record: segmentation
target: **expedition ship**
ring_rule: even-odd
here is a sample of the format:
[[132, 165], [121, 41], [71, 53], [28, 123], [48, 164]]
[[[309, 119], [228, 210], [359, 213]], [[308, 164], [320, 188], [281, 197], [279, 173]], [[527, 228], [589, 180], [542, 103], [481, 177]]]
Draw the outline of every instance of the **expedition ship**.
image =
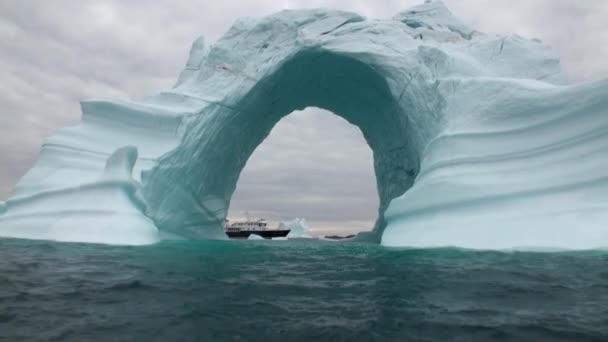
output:
[[242, 222], [235, 222], [230, 225], [228, 220], [225, 220], [225, 232], [230, 239], [247, 239], [252, 234], [260, 236], [266, 239], [285, 237], [288, 235], [291, 230], [287, 229], [273, 228], [269, 227], [267, 222], [262, 218], [255, 220], [247, 218], [247, 220]]

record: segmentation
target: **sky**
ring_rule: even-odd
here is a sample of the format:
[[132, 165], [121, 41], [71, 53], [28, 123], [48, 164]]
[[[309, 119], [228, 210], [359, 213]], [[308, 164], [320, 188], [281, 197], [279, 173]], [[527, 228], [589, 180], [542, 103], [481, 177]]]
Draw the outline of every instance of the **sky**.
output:
[[[95, 97], [139, 98], [172, 86], [186, 61], [192, 41], [203, 34], [209, 42], [216, 41], [238, 17], [267, 15], [285, 8], [327, 7], [353, 11], [372, 18], [386, 18], [423, 0], [221, 0], [159, 0], [155, 1], [89, 0], [0, 0], [0, 200], [8, 197], [13, 186], [35, 161], [42, 142], [58, 128], [76, 124], [80, 118], [79, 100]], [[229, 214], [238, 218], [246, 211], [273, 219], [306, 217], [314, 228], [345, 231], [369, 228], [377, 213], [377, 198], [371, 152], [357, 129], [331, 113], [314, 108], [289, 115], [278, 124], [269, 137], [253, 154], [241, 176]], [[574, 83], [608, 78], [608, 0], [445, 0], [446, 5], [464, 22], [479, 31], [491, 33], [515, 33], [528, 38], [537, 38], [552, 46], [561, 59], [567, 77]]]

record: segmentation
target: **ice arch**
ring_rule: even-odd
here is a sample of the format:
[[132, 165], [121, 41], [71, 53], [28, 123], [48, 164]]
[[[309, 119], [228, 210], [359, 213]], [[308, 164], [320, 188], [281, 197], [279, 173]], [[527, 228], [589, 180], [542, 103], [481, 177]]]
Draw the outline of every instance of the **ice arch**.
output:
[[282, 116], [310, 105], [328, 109], [359, 127], [373, 152], [380, 199], [379, 218], [371, 239], [388, 246], [457, 246], [475, 248], [503, 248], [538, 246], [569, 248], [594, 248], [608, 245], [608, 155], [608, 81], [571, 86], [564, 83], [557, 57], [541, 42], [512, 35], [487, 35], [471, 29], [455, 18], [439, 0], [428, 2], [384, 20], [369, 20], [353, 13], [328, 10], [283, 11], [264, 18], [239, 20], [214, 46], [207, 46], [202, 38], [194, 43], [189, 60], [175, 87], [140, 101], [92, 100], [82, 102], [83, 120], [78, 126], [64, 129], [46, 141], [37, 164], [22, 178], [7, 203], [0, 203], [0, 236], [127, 244], [151, 244], [164, 235], [185, 238], [222, 238], [220, 223], [225, 215], [238, 175], [249, 155]]
[[[348, 55], [315, 49], [302, 49], [283, 62], [254, 86], [231, 108], [215, 107], [202, 127], [194, 127], [179, 148], [162, 159], [157, 167], [144, 180], [144, 186], [149, 202], [154, 204], [155, 222], [166, 230], [192, 238], [203, 237], [218, 238], [223, 234], [221, 229], [201, 229], [201, 227], [220, 227], [240, 173], [249, 157], [282, 117], [296, 110], [311, 106], [330, 110], [360, 128], [373, 153], [380, 203], [380, 214], [384, 211], [392, 199], [404, 193], [412, 184], [419, 168], [419, 153], [412, 139], [415, 135], [410, 124], [388, 86], [386, 79], [368, 65]], [[181, 161], [186, 156], [201, 156], [191, 160], [185, 165]], [[383, 229], [383, 222], [379, 221], [375, 229]], [[211, 116], [225, 118], [214, 120]]]

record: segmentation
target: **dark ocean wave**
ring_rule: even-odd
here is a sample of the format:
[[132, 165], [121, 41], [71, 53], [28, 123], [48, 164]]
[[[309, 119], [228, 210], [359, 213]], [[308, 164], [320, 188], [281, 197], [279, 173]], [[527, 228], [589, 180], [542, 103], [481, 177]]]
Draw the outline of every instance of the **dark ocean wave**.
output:
[[172, 242], [146, 247], [119, 247], [0, 239], [0, 341], [477, 341], [608, 341], [608, 253], [604, 251], [553, 253], [470, 251], [455, 249], [420, 250], [412, 249], [393, 250], [372, 245], [292, 242]]

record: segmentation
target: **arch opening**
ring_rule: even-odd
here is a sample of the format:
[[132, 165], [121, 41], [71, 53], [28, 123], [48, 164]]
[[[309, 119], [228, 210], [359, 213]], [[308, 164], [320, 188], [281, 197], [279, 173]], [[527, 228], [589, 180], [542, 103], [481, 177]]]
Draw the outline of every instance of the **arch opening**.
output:
[[236, 189], [231, 199], [228, 215], [229, 223], [242, 222], [250, 218], [264, 218], [272, 228], [282, 221], [290, 221], [294, 224], [294, 219], [304, 219], [312, 236], [349, 236], [373, 229], [377, 214], [379, 200], [373, 163], [373, 156], [359, 129], [333, 113], [322, 109], [309, 107], [304, 110], [291, 113], [282, 119], [275, 125], [270, 134], [254, 151], [240, 175]]
[[[229, 107], [218, 105], [205, 114], [205, 118], [187, 132], [179, 150], [169, 154], [144, 182], [153, 203], [157, 205], [150, 213], [159, 228], [192, 238], [220, 238], [223, 234], [222, 226], [240, 174], [252, 153], [263, 142], [277, 122], [292, 112], [309, 107], [315, 107], [330, 111], [360, 129], [364, 139], [372, 151], [379, 199], [378, 217], [370, 237], [377, 242], [384, 227], [383, 214], [392, 199], [402, 194], [411, 187], [419, 169], [419, 157], [415, 144], [411, 143], [410, 124], [384, 78], [369, 65], [359, 61], [356, 57], [315, 49], [303, 50], [288, 58], [273, 71], [253, 84], [236, 104]], [[171, 198], [182, 197], [182, 201], [169, 203], [153, 196], [164, 192], [153, 189], [164, 184], [171, 184]], [[200, 138], [200, 134], [205, 134], [204, 144]], [[173, 184], [161, 180], [170, 178]]]

